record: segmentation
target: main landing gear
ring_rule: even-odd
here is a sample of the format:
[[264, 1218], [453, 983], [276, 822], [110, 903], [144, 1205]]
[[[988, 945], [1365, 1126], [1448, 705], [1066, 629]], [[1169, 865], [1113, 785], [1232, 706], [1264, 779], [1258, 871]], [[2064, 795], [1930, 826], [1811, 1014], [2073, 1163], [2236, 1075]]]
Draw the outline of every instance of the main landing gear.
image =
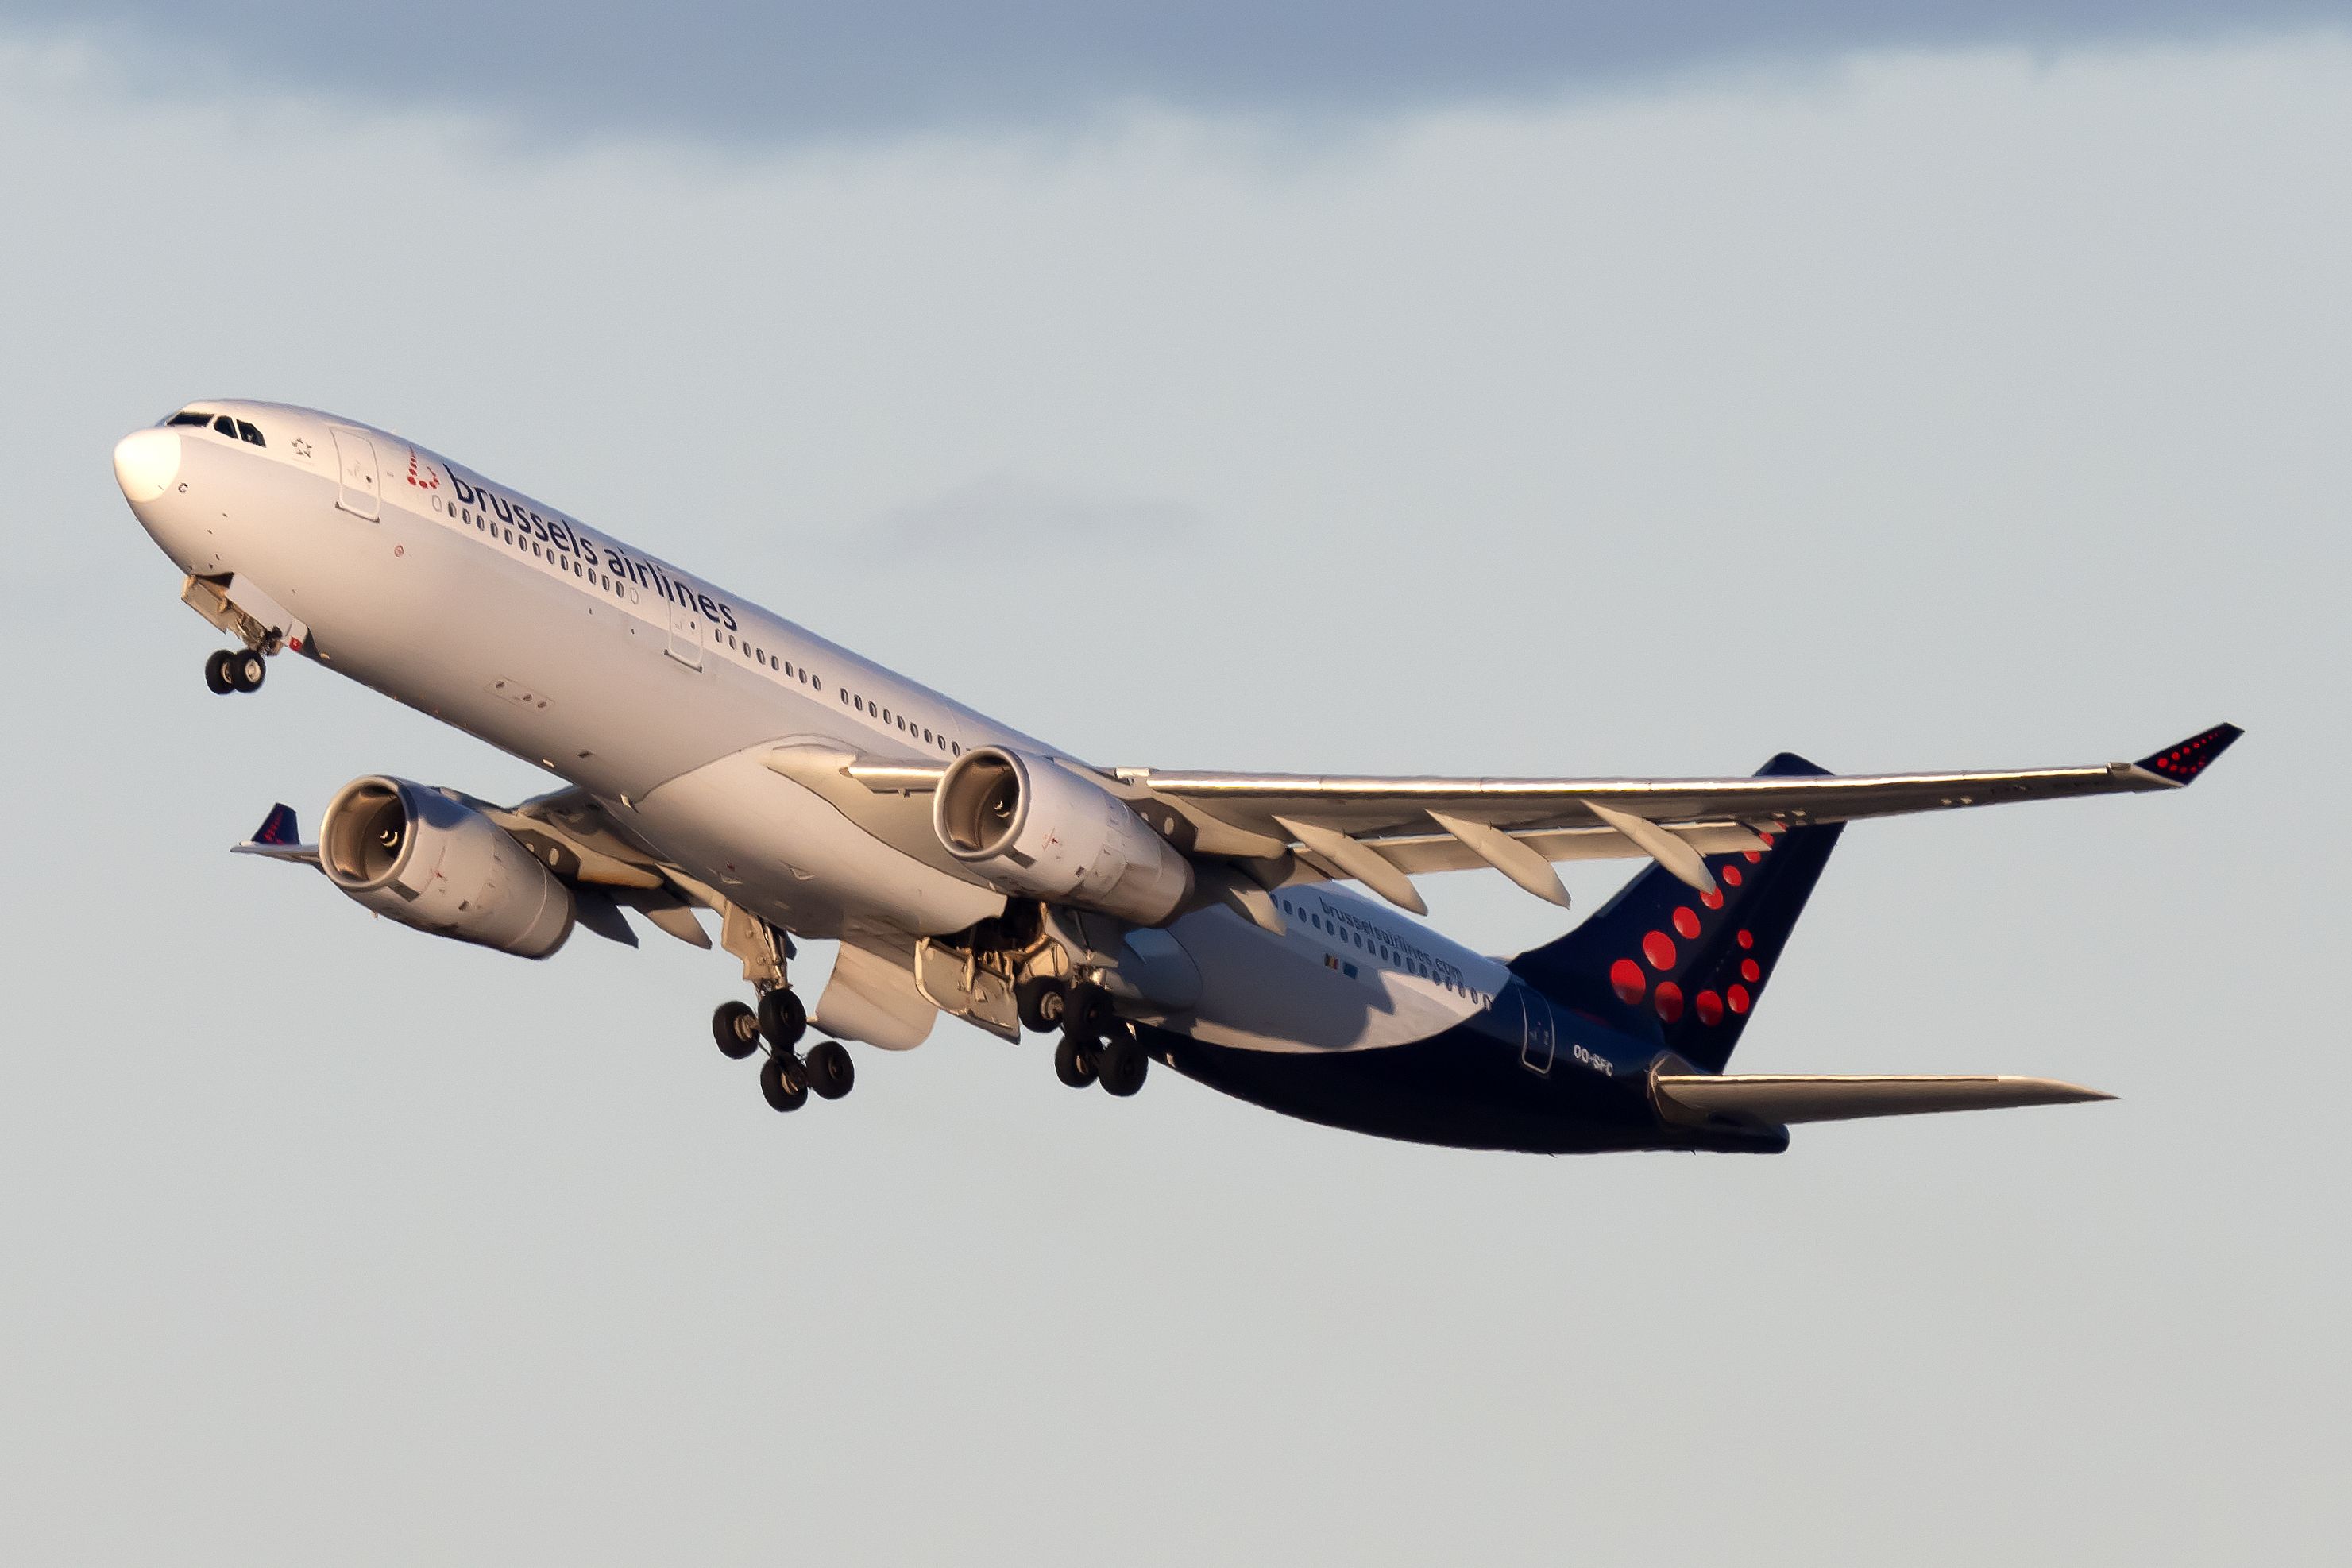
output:
[[262, 685], [267, 674], [265, 656], [257, 649], [216, 651], [206, 659], [204, 677], [210, 690], [218, 695], [256, 692]]
[[793, 990], [780, 986], [762, 991], [756, 1009], [736, 1000], [720, 1005], [712, 1017], [713, 1035], [720, 1051], [731, 1059], [744, 1059], [763, 1049], [768, 1053], [758, 1073], [761, 1092], [770, 1106], [780, 1112], [800, 1110], [813, 1090], [822, 1100], [840, 1100], [855, 1086], [855, 1062], [841, 1043], [822, 1039], [803, 1057], [795, 1049], [806, 1028], [806, 1011]]
[[1064, 1085], [1079, 1089], [1099, 1082], [1107, 1092], [1124, 1099], [1139, 1091], [1148, 1075], [1150, 1059], [1129, 1025], [1118, 1017], [1108, 994], [1097, 987], [1084, 984], [1066, 989], [1043, 981], [1032, 981], [1017, 994], [1024, 1023], [1043, 1033], [1058, 1024], [1062, 1032], [1055, 1055], [1055, 1073]]

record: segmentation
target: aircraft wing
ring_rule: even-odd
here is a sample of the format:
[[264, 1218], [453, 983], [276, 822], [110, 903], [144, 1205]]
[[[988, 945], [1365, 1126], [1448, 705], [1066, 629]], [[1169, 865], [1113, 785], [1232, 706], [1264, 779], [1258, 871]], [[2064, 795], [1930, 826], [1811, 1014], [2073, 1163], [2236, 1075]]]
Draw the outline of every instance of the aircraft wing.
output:
[[[1118, 795], [1195, 858], [1278, 864], [1283, 880], [1355, 879], [1404, 909], [1427, 912], [1409, 877], [1433, 871], [1492, 867], [1537, 896], [1567, 905], [1569, 900], [1550, 864], [1572, 859], [1649, 857], [1702, 891], [1716, 887], [1704, 858], [1763, 848], [1766, 835], [1807, 825], [2068, 796], [2179, 788], [2190, 783], [2242, 733], [2224, 723], [2135, 761], [2027, 769], [1836, 775], [1784, 754], [1755, 776], [1676, 779], [1390, 777], [1091, 768], [1063, 758], [1055, 761]], [[820, 790], [863, 821], [838, 786], [845, 778], [874, 798], [906, 804], [936, 788], [943, 768], [861, 758], [819, 747], [781, 747], [768, 764]], [[897, 837], [929, 841], [927, 808], [913, 805]]]
[[1271, 845], [1278, 844], [1326, 876], [1354, 878], [1405, 908], [1422, 908], [1406, 878], [1420, 872], [1492, 866], [1536, 894], [1566, 904], [1551, 861], [1648, 856], [1697, 889], [1715, 887], [1703, 857], [1762, 847], [1761, 835], [1813, 824], [2075, 795], [2173, 789], [2189, 784], [2242, 732], [2225, 723], [2133, 762], [2032, 769], [1835, 775], [1785, 756], [1754, 777], [1682, 779], [1528, 779], [1331, 776], [1118, 769], [1119, 783]]
[[[691, 911], [693, 902], [717, 907], [717, 897], [698, 887], [681, 886], [674, 868], [665, 867], [614, 825], [587, 792], [569, 788], [506, 807], [455, 791], [446, 792], [502, 826], [572, 889], [578, 923], [598, 935], [634, 948], [638, 941], [620, 911], [632, 910], [664, 932], [690, 944], [709, 949], [711, 940]], [[302, 842], [296, 813], [289, 805], [278, 802], [249, 839], [232, 847], [232, 852], [322, 868], [319, 844]]]

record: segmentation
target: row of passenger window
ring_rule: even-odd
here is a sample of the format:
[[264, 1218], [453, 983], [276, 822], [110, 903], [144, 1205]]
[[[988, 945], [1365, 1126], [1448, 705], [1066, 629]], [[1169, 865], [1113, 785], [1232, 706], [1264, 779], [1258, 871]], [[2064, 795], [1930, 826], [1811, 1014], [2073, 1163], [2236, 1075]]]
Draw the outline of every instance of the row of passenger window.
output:
[[1303, 904], [1285, 898], [1276, 900], [1286, 915], [1307, 921], [1310, 927], [1340, 944], [1350, 944], [1392, 966], [1431, 981], [1457, 994], [1482, 1004], [1492, 1003], [1492, 995], [1472, 989], [1454, 976], [1438, 972], [1425, 960], [1412, 956], [1312, 911]]
[[918, 741], [950, 756], [961, 756], [961, 742], [951, 741], [943, 733], [938, 733], [900, 713], [845, 689], [840, 691], [841, 702], [885, 724], [892, 724], [911, 741]]
[[215, 416], [189, 408], [175, 414], [166, 423], [167, 426], [208, 426], [222, 435], [258, 447], [265, 447], [266, 443], [260, 431], [249, 422], [236, 419], [225, 415]]
[[[600, 572], [578, 557], [544, 546], [526, 531], [520, 538], [512, 527], [501, 524], [486, 513], [451, 501], [446, 510], [477, 531], [555, 565], [625, 602], [629, 592], [629, 583]], [[824, 680], [807, 668], [721, 628], [714, 622], [709, 624], [710, 641], [820, 692], [825, 689]], [[894, 723], [901, 731], [951, 756], [961, 756], [961, 744], [845, 689], [836, 688], [842, 702], [885, 723]], [[436, 498], [436, 509], [445, 504]]]

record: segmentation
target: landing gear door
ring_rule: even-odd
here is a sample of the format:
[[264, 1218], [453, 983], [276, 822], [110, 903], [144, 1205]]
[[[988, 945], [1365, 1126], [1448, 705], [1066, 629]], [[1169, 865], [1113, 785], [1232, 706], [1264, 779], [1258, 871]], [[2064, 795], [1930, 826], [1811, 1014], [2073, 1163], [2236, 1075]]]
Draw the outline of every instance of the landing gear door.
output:
[[702, 667], [702, 643], [706, 624], [698, 608], [690, 608], [673, 600], [670, 604], [670, 635], [667, 651], [669, 656], [689, 668], [699, 670]]
[[1520, 994], [1525, 1022], [1524, 1026], [1522, 1064], [1538, 1075], [1548, 1075], [1552, 1066], [1556, 1047], [1556, 1033], [1553, 1015], [1549, 1002], [1531, 987], [1522, 984], [1517, 988]]
[[379, 521], [381, 510], [380, 479], [373, 440], [361, 432], [341, 427], [331, 427], [338, 456], [339, 507], [366, 521]]

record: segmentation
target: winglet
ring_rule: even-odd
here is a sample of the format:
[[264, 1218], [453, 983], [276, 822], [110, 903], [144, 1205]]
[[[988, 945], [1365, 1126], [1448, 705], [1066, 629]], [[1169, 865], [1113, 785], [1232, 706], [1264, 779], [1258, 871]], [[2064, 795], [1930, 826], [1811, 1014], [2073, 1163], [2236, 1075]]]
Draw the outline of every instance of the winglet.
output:
[[292, 846], [299, 843], [300, 837], [298, 821], [294, 809], [284, 803], [277, 803], [249, 840], [254, 844], [271, 846]]
[[320, 864], [320, 847], [301, 842], [296, 813], [289, 805], [280, 803], [275, 805], [248, 841], [231, 847], [231, 852], [316, 866]]
[[2137, 761], [2134, 765], [2181, 786], [2191, 783], [2224, 752], [2243, 732], [2238, 726], [2223, 723]]

